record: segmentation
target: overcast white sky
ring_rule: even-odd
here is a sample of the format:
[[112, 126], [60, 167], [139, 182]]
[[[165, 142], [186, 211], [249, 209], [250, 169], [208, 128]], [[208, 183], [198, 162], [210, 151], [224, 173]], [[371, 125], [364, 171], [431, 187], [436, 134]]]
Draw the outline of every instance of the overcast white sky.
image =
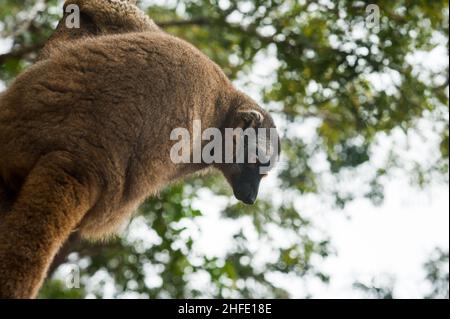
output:
[[[331, 237], [332, 244], [337, 250], [337, 256], [328, 258], [320, 267], [331, 275], [331, 281], [328, 286], [312, 281], [306, 287], [302, 281], [291, 278], [274, 278], [277, 284], [286, 288], [296, 297], [303, 297], [307, 291], [317, 298], [334, 298], [357, 297], [362, 295], [351, 288], [355, 280], [369, 282], [374, 277], [391, 275], [395, 278], [396, 296], [403, 298], [420, 298], [426, 293], [428, 287], [423, 284], [424, 274], [422, 266], [435, 246], [449, 249], [449, 184], [434, 184], [421, 191], [409, 185], [408, 177], [400, 175], [386, 183], [386, 198], [384, 204], [376, 208], [367, 200], [358, 200], [351, 203], [344, 212], [329, 210], [325, 207], [321, 208], [318, 199], [298, 198], [303, 211], [313, 220], [316, 225]], [[196, 241], [196, 249], [211, 255], [219, 255], [228, 247], [233, 233], [240, 225], [220, 219], [220, 208], [226, 203], [220, 199], [215, 199], [213, 204], [209, 193], [202, 193], [202, 199], [195, 204], [207, 214], [197, 220], [202, 230]], [[248, 90], [257, 100], [260, 87], [268, 84], [273, 78], [273, 70], [277, 62], [272, 58], [264, 58], [255, 68], [250, 77], [237, 84]], [[439, 49], [429, 54], [418, 54], [419, 62], [431, 69], [439, 69], [449, 64], [444, 50]], [[261, 196], [273, 196], [273, 181], [262, 185]], [[425, 155], [423, 145], [411, 150], [411, 156], [420, 157]], [[0, 53], [8, 50], [9, 43], [0, 41]], [[383, 86], [382, 79], [374, 85]], [[0, 91], [4, 88], [0, 82]]]

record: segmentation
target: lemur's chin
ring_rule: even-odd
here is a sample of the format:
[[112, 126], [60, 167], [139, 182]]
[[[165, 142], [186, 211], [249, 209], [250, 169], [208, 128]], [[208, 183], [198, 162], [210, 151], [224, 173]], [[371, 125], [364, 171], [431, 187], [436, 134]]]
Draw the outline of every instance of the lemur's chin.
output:
[[256, 197], [255, 199], [249, 199], [241, 200], [244, 204], [249, 205], [254, 205], [256, 201]]
[[257, 199], [257, 194], [251, 193], [247, 193], [249, 194], [235, 194], [235, 196], [238, 200], [247, 205], [251, 205], [255, 204], [255, 203]]

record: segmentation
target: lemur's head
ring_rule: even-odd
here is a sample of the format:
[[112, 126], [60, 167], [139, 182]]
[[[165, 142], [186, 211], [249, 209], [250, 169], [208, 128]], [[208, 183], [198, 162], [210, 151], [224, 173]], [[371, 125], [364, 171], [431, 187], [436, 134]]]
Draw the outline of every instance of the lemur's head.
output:
[[[236, 198], [246, 204], [254, 204], [257, 198], [261, 181], [273, 168], [278, 160], [280, 153], [280, 141], [275, 124], [271, 116], [253, 101], [249, 99], [246, 99], [230, 111], [228, 116], [224, 130], [224, 147], [225, 159], [222, 164], [217, 165], [233, 189], [234, 194]], [[229, 141], [233, 141], [231, 146]]]

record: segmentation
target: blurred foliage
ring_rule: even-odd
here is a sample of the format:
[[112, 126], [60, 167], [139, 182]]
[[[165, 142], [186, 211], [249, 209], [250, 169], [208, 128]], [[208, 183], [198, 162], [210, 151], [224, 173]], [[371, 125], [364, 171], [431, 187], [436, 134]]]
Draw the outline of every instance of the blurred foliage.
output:
[[443, 250], [437, 247], [430, 257], [429, 261], [424, 264], [424, 266], [426, 273], [426, 278], [430, 285], [431, 286], [430, 291], [426, 297], [429, 298], [438, 298], [449, 299], [449, 252]]
[[[333, 252], [328, 240], [304, 215], [297, 204], [301, 195], [316, 194], [332, 202], [332, 206], [342, 208], [359, 196], [381, 205], [384, 197], [383, 179], [399, 169], [421, 188], [436, 177], [448, 182], [448, 66], [436, 73], [414, 63], [416, 52], [430, 52], [437, 47], [448, 47], [448, 1], [365, 1], [257, 0], [253, 1], [219, 0], [169, 0], [144, 8], [152, 18], [169, 32], [190, 41], [217, 62], [233, 80], [246, 79], [268, 59], [275, 60], [273, 71], [259, 92], [284, 131], [283, 160], [277, 173], [279, 191], [260, 200], [256, 206], [246, 207], [230, 199], [220, 218], [224, 224], [234, 220], [236, 227], [231, 247], [212, 256], [204, 253], [196, 245], [203, 213], [195, 208], [201, 192], [208, 188], [210, 205], [217, 206], [216, 200], [228, 198], [230, 191], [219, 176], [193, 178], [182, 185], [175, 185], [143, 204], [138, 215], [129, 225], [120, 238], [103, 243], [77, 243], [67, 261], [81, 266], [83, 289], [67, 291], [59, 278], [64, 276], [62, 266], [41, 292], [42, 298], [115, 297], [289, 297], [288, 292], [273, 284], [272, 276], [315, 278], [326, 283], [330, 279], [319, 267], [320, 262]], [[8, 83], [33, 60], [61, 16], [62, 1], [52, 0], [0, 0], [0, 34], [2, 50], [5, 45], [9, 51], [0, 55], [0, 80]], [[420, 133], [420, 119], [431, 121], [438, 155], [426, 164], [400, 158], [397, 153], [399, 147], [393, 144], [385, 162], [374, 164], [379, 138], [401, 132], [407, 137], [412, 133]], [[437, 286], [430, 297], [442, 295], [442, 273], [434, 266], [440, 259], [428, 263], [429, 278]], [[366, 7], [375, 2], [380, 9], [380, 24], [375, 27], [368, 25]], [[307, 141], [297, 133], [300, 128], [312, 124]], [[376, 297], [392, 296], [391, 290], [374, 289]], [[363, 189], [348, 189], [355, 178], [366, 185]], [[387, 87], [380, 88], [374, 85], [374, 78]]]
[[81, 299], [85, 297], [86, 293], [83, 288], [77, 288], [75, 289], [71, 288], [67, 288], [66, 283], [60, 280], [56, 279], [47, 282], [44, 286], [40, 292], [40, 298], [47, 299]]
[[393, 299], [396, 297], [394, 296], [395, 280], [390, 276], [383, 276], [380, 278], [372, 279], [370, 283], [367, 284], [359, 281], [354, 283], [353, 286], [355, 289], [361, 291], [367, 298], [376, 299]]
[[[428, 260], [423, 266], [425, 274], [425, 282], [428, 286], [429, 292], [423, 297], [431, 299], [449, 299], [449, 252], [445, 251], [440, 248], [435, 248]], [[358, 281], [353, 284], [354, 289], [361, 291], [367, 298], [382, 299], [392, 299], [396, 298], [395, 289], [395, 280], [393, 276], [386, 275], [371, 279], [370, 283], [365, 283], [361, 281]]]

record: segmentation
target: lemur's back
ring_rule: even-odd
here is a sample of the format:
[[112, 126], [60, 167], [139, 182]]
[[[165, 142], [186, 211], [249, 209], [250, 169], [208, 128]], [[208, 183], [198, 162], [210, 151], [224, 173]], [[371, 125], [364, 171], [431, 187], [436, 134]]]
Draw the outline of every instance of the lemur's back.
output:
[[[207, 123], [207, 116], [213, 117], [219, 96], [229, 85], [228, 80], [214, 64], [190, 45], [171, 36], [139, 33], [123, 35], [107, 36], [94, 39], [82, 40], [59, 49], [51, 59], [39, 62], [19, 77], [6, 92], [0, 112], [0, 122], [3, 139], [12, 139], [7, 133], [9, 127], [14, 127], [12, 134], [16, 134], [18, 127], [23, 127], [23, 134], [35, 137], [35, 148], [39, 148], [40, 139], [47, 149], [51, 139], [55, 148], [61, 149], [76, 136], [76, 144], [67, 146], [80, 148], [82, 140], [101, 137], [114, 139], [114, 144], [110, 147], [126, 151], [126, 145], [132, 144], [145, 124], [145, 134], [159, 140], [169, 136], [171, 129], [177, 127], [187, 127], [193, 117], [204, 118]], [[153, 129], [152, 123], [167, 123], [167, 130]], [[50, 150], [42, 148], [43, 153]]]

